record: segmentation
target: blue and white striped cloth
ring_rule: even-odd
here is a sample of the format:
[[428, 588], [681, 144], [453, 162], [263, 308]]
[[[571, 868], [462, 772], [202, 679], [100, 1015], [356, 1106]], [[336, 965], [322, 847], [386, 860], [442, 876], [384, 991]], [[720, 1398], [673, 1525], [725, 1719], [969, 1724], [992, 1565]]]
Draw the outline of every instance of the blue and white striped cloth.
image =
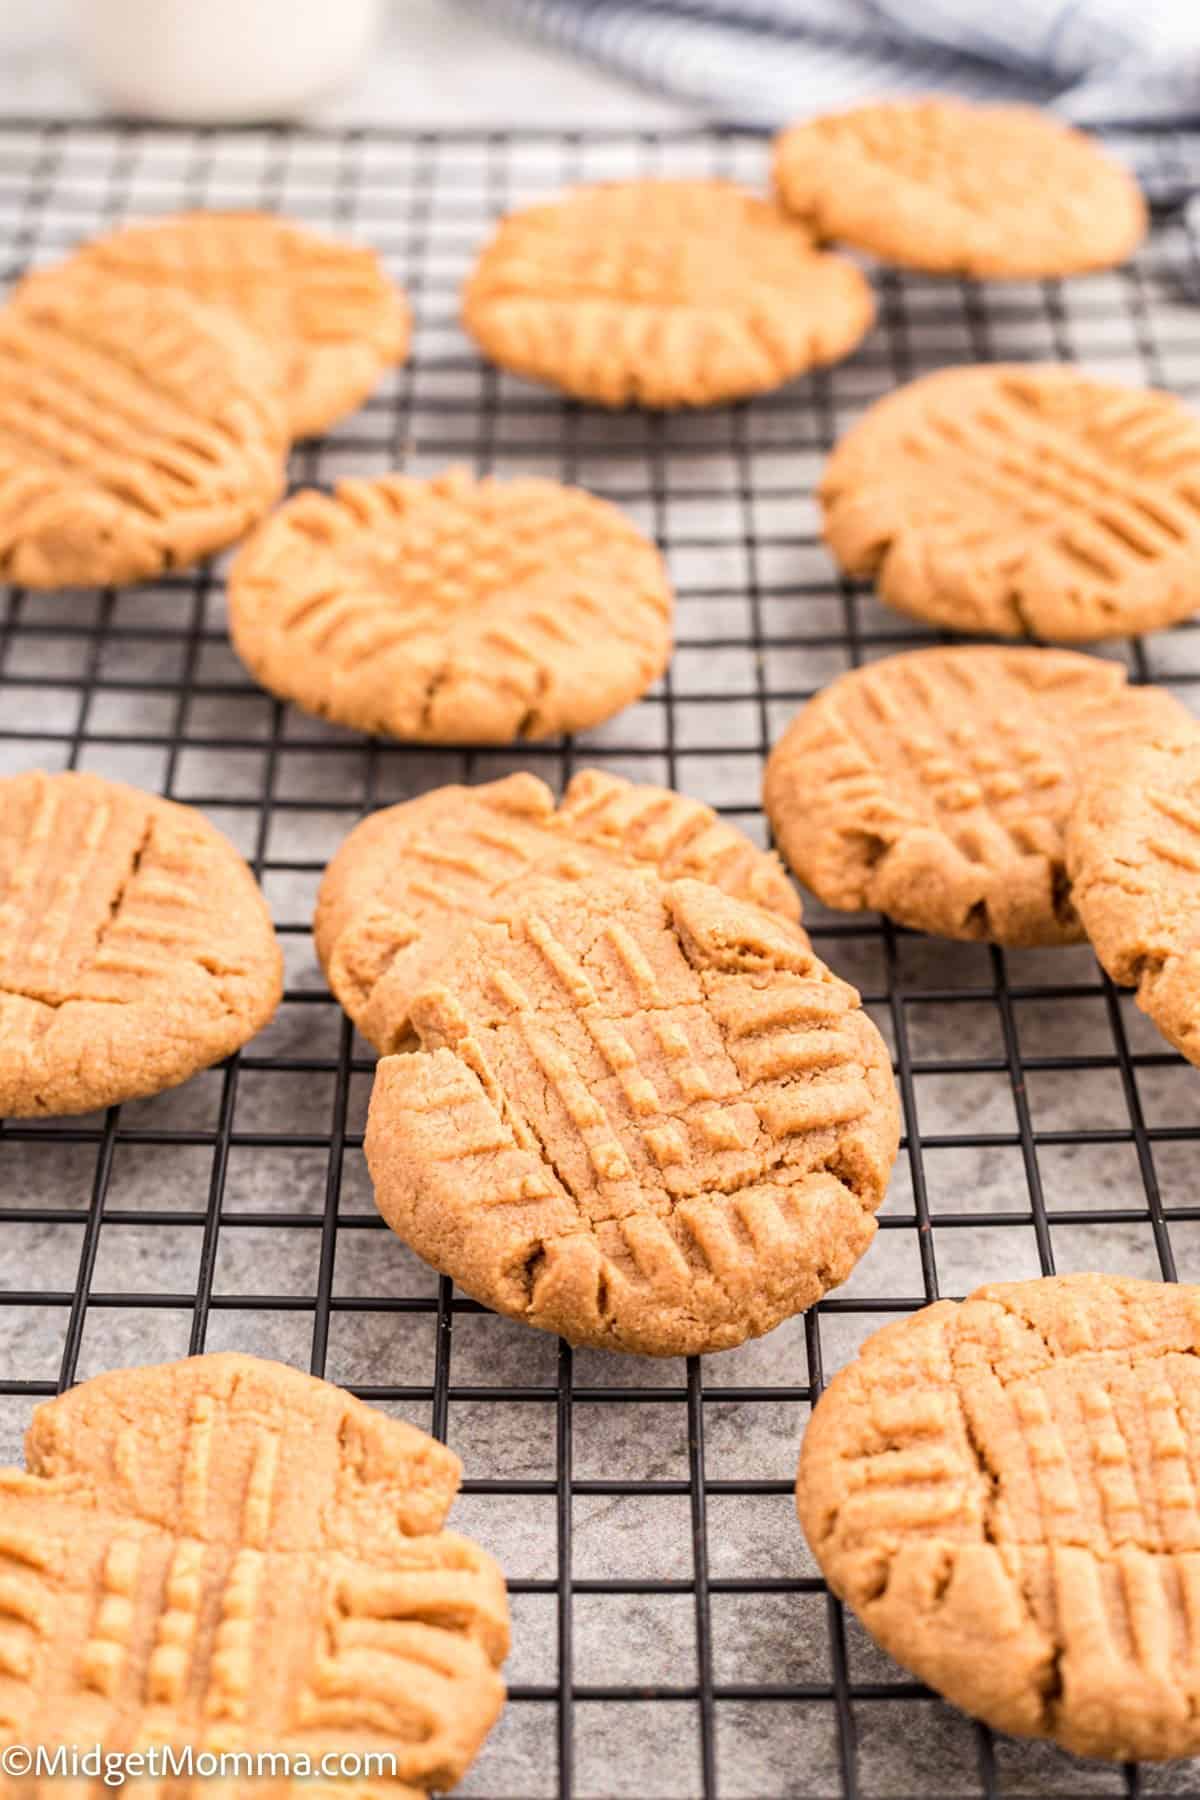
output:
[[[1051, 107], [1066, 119], [1085, 126], [1160, 127], [1200, 124], [1200, 0], [487, 0], [487, 10], [649, 85], [696, 103], [722, 123], [773, 128], [789, 120], [882, 95], [946, 90], [978, 100], [1022, 100]], [[1165, 198], [1163, 171], [1157, 165], [1148, 181], [1155, 198]], [[1189, 183], [1181, 167], [1175, 187], [1200, 186], [1200, 165]]]

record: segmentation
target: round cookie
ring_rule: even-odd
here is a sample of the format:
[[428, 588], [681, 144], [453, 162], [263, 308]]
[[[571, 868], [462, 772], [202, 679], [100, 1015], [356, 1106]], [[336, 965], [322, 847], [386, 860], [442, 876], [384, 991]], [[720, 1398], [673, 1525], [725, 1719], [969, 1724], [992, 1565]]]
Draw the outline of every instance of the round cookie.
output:
[[772, 389], [811, 368], [847, 356], [873, 324], [874, 304], [869, 284], [851, 262], [816, 251], [809, 235], [772, 205], [728, 181], [646, 179], [572, 189], [555, 201], [511, 213], [484, 247], [464, 289], [462, 323], [486, 355], [503, 367], [601, 405], [670, 409], [714, 404]]
[[670, 656], [673, 594], [658, 552], [617, 509], [582, 490], [539, 479], [479, 480], [454, 469], [430, 481], [398, 475], [340, 482], [333, 496], [305, 489], [280, 508], [238, 554], [229, 581], [229, 619], [234, 648], [262, 686], [312, 712], [367, 732], [426, 742], [499, 743], [585, 729], [606, 719], [643, 694], [662, 672]]
[[951, 629], [1014, 637], [1034, 635], [1066, 641], [1087, 641], [1157, 629], [1192, 614], [1200, 587], [1200, 421], [1172, 395], [1097, 381], [1066, 365], [986, 365], [948, 369], [919, 379], [878, 401], [836, 446], [820, 483], [825, 538], [838, 562], [850, 575], [874, 577], [881, 599], [903, 612]]
[[1067, 651], [978, 646], [925, 649], [884, 659], [843, 675], [803, 707], [770, 754], [764, 784], [765, 806], [781, 852], [801, 879], [830, 907], [880, 910], [903, 925], [951, 938], [989, 941], [1016, 947], [1069, 943], [1083, 937], [1065, 866], [1064, 835], [1083, 773], [1106, 755], [1125, 756], [1135, 741], [1189, 720], [1186, 711], [1163, 689], [1129, 687], [1121, 665]]
[[[244, 1355], [223, 1353], [103, 1374], [36, 1408], [25, 1442], [26, 1470], [0, 1470], [0, 1534], [5, 1560], [5, 1700], [7, 1741], [47, 1747], [101, 1745], [109, 1753], [150, 1747], [308, 1757], [314, 1775], [324, 1755], [370, 1755], [323, 1788], [359, 1800], [385, 1792], [406, 1800], [455, 1787], [501, 1712], [509, 1626], [505, 1584], [498, 1566], [472, 1542], [442, 1528], [461, 1479], [458, 1458], [423, 1433], [294, 1368]], [[281, 1800], [303, 1771], [254, 1773], [221, 1771], [224, 1800]], [[181, 1793], [201, 1786], [183, 1778], [153, 1785]], [[9, 1792], [42, 1786], [15, 1779]]]
[[1200, 1516], [1194, 1473], [1200, 1402], [1200, 1288], [1088, 1274], [984, 1286], [963, 1303], [940, 1302], [878, 1332], [831, 1384], [816, 1407], [802, 1444], [797, 1489], [799, 1520], [826, 1579], [886, 1651], [947, 1699], [1001, 1731], [1052, 1740], [1075, 1754], [1121, 1760], [1191, 1756], [1200, 1752], [1200, 1668], [1195, 1629]]
[[697, 1354], [731, 1347], [770, 1329], [845, 1279], [869, 1244], [898, 1143], [898, 1106], [888, 1051], [853, 989], [830, 973], [795, 925], [704, 882], [631, 874], [595, 882], [527, 884], [507, 920], [476, 926], [458, 941], [410, 1011], [422, 1050], [384, 1058], [378, 1065], [368, 1118], [366, 1153], [380, 1212], [415, 1251], [485, 1305], [578, 1343], [655, 1355]]
[[405, 359], [410, 337], [410, 314], [404, 294], [388, 277], [374, 251], [333, 239], [269, 214], [196, 211], [127, 226], [81, 246], [66, 262], [30, 279], [37, 284], [69, 278], [133, 281], [145, 287], [178, 291], [227, 308], [258, 336], [272, 358], [285, 397], [290, 434], [297, 438], [315, 435], [364, 402], [383, 369]]
[[286, 440], [273, 363], [258, 341], [226, 313], [181, 294], [114, 284], [38, 283], [0, 311], [0, 578], [33, 588], [126, 583], [188, 565], [239, 537], [275, 500], [283, 487]]
[[1009, 105], [982, 106], [951, 99], [887, 100], [812, 119], [787, 129], [774, 141], [774, 185], [785, 207], [822, 239], [840, 239], [892, 263], [930, 272], [1000, 279], [1064, 275], [1109, 267], [1126, 260], [1145, 235], [1148, 221], [1145, 203], [1133, 178], [1091, 139], [1033, 108]]
[[84, 1112], [172, 1087], [238, 1049], [270, 1019], [282, 993], [282, 961], [265, 902], [246, 864], [223, 835], [195, 810], [92, 775], [31, 773], [0, 780], [0, 1115], [35, 1116]]
[[464, 929], [474, 921], [495, 918], [518, 883], [535, 876], [580, 881], [641, 863], [667, 879], [688, 876], [708, 880], [736, 897], [751, 900], [799, 923], [800, 900], [778, 861], [698, 801], [650, 784], [635, 784], [595, 769], [576, 773], [557, 808], [549, 786], [525, 771], [483, 786], [441, 788], [370, 815], [353, 830], [324, 872], [314, 920], [315, 944], [331, 988], [358, 1028], [385, 1055], [410, 1043], [409, 1003]]
[[1100, 962], [1115, 981], [1136, 987], [1137, 1002], [1173, 1046], [1192, 1062], [1200, 1065], [1200, 730], [1194, 725], [1167, 732], [1159, 741], [1135, 746], [1087, 781], [1068, 828], [1066, 850], [1074, 900], [1084, 927]]

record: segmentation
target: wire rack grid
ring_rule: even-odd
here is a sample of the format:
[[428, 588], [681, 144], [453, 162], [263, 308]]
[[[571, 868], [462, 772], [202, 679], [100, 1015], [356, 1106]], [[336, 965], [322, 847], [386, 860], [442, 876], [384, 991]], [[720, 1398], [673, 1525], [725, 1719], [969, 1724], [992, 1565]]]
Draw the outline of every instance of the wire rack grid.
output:
[[[885, 1320], [988, 1279], [1085, 1268], [1200, 1279], [1200, 1207], [1188, 1181], [1200, 1133], [1200, 1084], [1078, 949], [1014, 954], [928, 941], [875, 919], [807, 911], [821, 953], [860, 987], [892, 1047], [908, 1128], [876, 1243], [848, 1283], [809, 1315], [736, 1352], [684, 1365], [580, 1352], [488, 1314], [417, 1263], [374, 1214], [360, 1146], [373, 1060], [323, 987], [307, 928], [321, 867], [361, 812], [448, 781], [489, 779], [523, 765], [559, 784], [585, 762], [696, 793], [762, 840], [759, 793], [764, 753], [803, 698], [847, 667], [930, 638], [834, 572], [818, 538], [813, 483], [835, 436], [896, 381], [957, 360], [1061, 358], [1191, 395], [1200, 389], [1200, 247], [1182, 214], [1166, 215], [1130, 268], [1084, 281], [983, 287], [881, 272], [879, 325], [854, 359], [754, 403], [692, 416], [605, 415], [564, 402], [483, 367], [455, 326], [457, 285], [491, 217], [573, 180], [666, 170], [764, 178], [762, 141], [725, 134], [305, 132], [181, 133], [0, 122], [0, 224], [8, 279], [123, 217], [191, 206], [272, 207], [373, 243], [416, 303], [414, 354], [357, 416], [292, 458], [296, 483], [465, 460], [480, 470], [541, 472], [581, 482], [628, 508], [663, 544], [679, 591], [678, 650], [661, 687], [597, 732], [508, 752], [402, 749], [323, 726], [260, 693], [230, 653], [224, 632], [222, 565], [131, 591], [5, 596], [0, 607], [0, 770], [82, 768], [126, 779], [205, 809], [250, 858], [270, 900], [287, 954], [287, 996], [276, 1020], [244, 1053], [172, 1093], [87, 1118], [0, 1126], [0, 1435], [12, 1460], [36, 1398], [107, 1367], [232, 1346], [307, 1366], [449, 1440], [466, 1465], [454, 1523], [498, 1553], [511, 1579], [515, 1632], [508, 1711], [461, 1791], [488, 1800], [688, 1799], [1200, 1793], [1198, 1767], [1112, 1769], [993, 1736], [934, 1699], [883, 1656], [824, 1590], [795, 1522], [790, 1489], [805, 1414], [826, 1379]], [[1105, 650], [1190, 699], [1200, 678], [1200, 636], [1193, 626]], [[1200, 168], [1196, 144], [1163, 138], [1162, 169]]]

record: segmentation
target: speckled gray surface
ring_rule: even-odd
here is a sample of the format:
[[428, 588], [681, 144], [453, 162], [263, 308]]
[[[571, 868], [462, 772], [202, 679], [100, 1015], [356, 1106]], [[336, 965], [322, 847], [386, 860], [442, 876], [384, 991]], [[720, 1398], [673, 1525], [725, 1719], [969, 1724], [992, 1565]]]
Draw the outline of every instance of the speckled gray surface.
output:
[[[1113, 375], [1196, 388], [1200, 332], [1173, 279], [1193, 247], [1169, 225], [1134, 274], [966, 292], [956, 284], [886, 277], [882, 325], [851, 363], [749, 408], [667, 421], [585, 414], [482, 369], [453, 325], [454, 286], [490, 209], [552, 190], [565, 174], [614, 175], [645, 165], [762, 175], [762, 147], [693, 138], [668, 146], [484, 142], [299, 142], [287, 156], [271, 137], [114, 141], [100, 131], [68, 131], [51, 149], [33, 132], [1, 136], [0, 224], [20, 255], [44, 259], [107, 210], [268, 199], [375, 240], [420, 302], [416, 362], [325, 443], [296, 453], [298, 480], [380, 471], [399, 455], [423, 471], [460, 456], [503, 471], [566, 472], [618, 498], [664, 541], [680, 591], [679, 648], [663, 688], [575, 746], [475, 755], [374, 746], [282, 708], [255, 691], [226, 647], [220, 575], [121, 594], [14, 597], [7, 603], [0, 669], [0, 768], [82, 766], [199, 803], [256, 862], [285, 939], [289, 998], [269, 1028], [234, 1065], [113, 1116], [0, 1133], [0, 1288], [0, 1380], [41, 1383], [185, 1353], [192, 1341], [318, 1364], [416, 1424], [441, 1426], [464, 1462], [466, 1486], [453, 1521], [497, 1553], [514, 1583], [513, 1702], [462, 1792], [495, 1800], [559, 1795], [559, 1684], [573, 1682], [570, 1789], [576, 1800], [705, 1796], [727, 1800], [830, 1796], [1104, 1795], [1130, 1792], [1123, 1773], [988, 1736], [910, 1683], [821, 1592], [789, 1496], [811, 1379], [829, 1376], [887, 1316], [989, 1279], [1087, 1267], [1200, 1280], [1200, 1215], [1192, 1179], [1200, 1130], [1200, 1079], [1103, 985], [1087, 949], [1009, 955], [884, 933], [876, 921], [808, 912], [827, 958], [861, 986], [909, 1077], [910, 1127], [922, 1148], [901, 1154], [876, 1244], [814, 1325], [815, 1369], [804, 1320], [698, 1368], [560, 1351], [554, 1340], [456, 1304], [439, 1339], [436, 1279], [374, 1218], [360, 1145], [371, 1065], [325, 992], [306, 927], [320, 868], [362, 809], [444, 782], [532, 766], [556, 782], [585, 759], [701, 795], [757, 833], [762, 749], [806, 693], [852, 663], [921, 639], [918, 629], [837, 582], [815, 537], [811, 489], [826, 442], [899, 375], [971, 355], [1077, 354]], [[1190, 627], [1114, 653], [1191, 697], [1200, 640]], [[1200, 1794], [1200, 1768], [1144, 1770], [1144, 1793]], [[0, 1438], [15, 1458], [33, 1397], [0, 1394]], [[562, 1612], [554, 1585], [567, 1573], [576, 1585]], [[560, 1667], [559, 1639], [568, 1624], [573, 1664]]]

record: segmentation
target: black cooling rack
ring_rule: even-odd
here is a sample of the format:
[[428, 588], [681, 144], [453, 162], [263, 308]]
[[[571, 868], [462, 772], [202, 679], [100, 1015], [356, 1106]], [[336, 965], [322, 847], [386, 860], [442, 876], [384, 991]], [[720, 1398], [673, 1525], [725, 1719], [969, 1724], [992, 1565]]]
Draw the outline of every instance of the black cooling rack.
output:
[[[486, 1313], [412, 1260], [373, 1213], [360, 1145], [372, 1060], [320, 983], [307, 924], [321, 866], [362, 811], [448, 780], [483, 780], [525, 765], [558, 784], [586, 762], [695, 792], [761, 838], [758, 796], [764, 753], [802, 698], [846, 667], [930, 638], [834, 574], [817, 538], [813, 483], [834, 437], [895, 382], [951, 361], [1058, 357], [1193, 396], [1200, 381], [1200, 247], [1181, 213], [1161, 213], [1150, 243], [1129, 268], [1085, 281], [981, 287], [881, 273], [879, 325], [854, 359], [754, 403], [692, 416], [598, 415], [485, 369], [455, 327], [456, 287], [489, 219], [568, 181], [664, 170], [763, 178], [762, 141], [723, 134], [302, 132], [183, 133], [0, 122], [0, 239], [8, 278], [122, 217], [196, 205], [274, 207], [373, 242], [416, 302], [415, 355], [351, 421], [293, 456], [295, 482], [464, 460], [478, 468], [574, 478], [628, 507], [664, 545], [679, 589], [678, 651], [660, 688], [598, 732], [509, 752], [403, 750], [325, 727], [261, 695], [227, 650], [220, 567], [135, 590], [46, 596], [9, 591], [0, 603], [0, 767], [100, 770], [204, 807], [246, 851], [271, 900], [288, 957], [287, 999], [275, 1024], [241, 1055], [171, 1094], [79, 1120], [0, 1127], [0, 1425], [11, 1457], [35, 1399], [103, 1367], [226, 1346], [286, 1357], [450, 1439], [468, 1474], [454, 1522], [498, 1551], [511, 1575], [516, 1631], [508, 1712], [462, 1791], [492, 1800], [842, 1796], [1198, 1793], [1197, 1769], [1114, 1770], [994, 1737], [940, 1704], [875, 1650], [824, 1590], [795, 1525], [790, 1496], [797, 1442], [810, 1401], [871, 1329], [941, 1294], [959, 1295], [983, 1279], [1089, 1267], [1174, 1279], [1200, 1276], [1200, 1208], [1191, 1181], [1200, 1135], [1200, 1083], [1078, 950], [1014, 954], [924, 941], [876, 920], [808, 912], [822, 954], [861, 987], [892, 1046], [909, 1128], [876, 1244], [845, 1288], [755, 1346], [686, 1366], [580, 1353]], [[1104, 652], [1194, 698], [1200, 637], [1188, 626]], [[1200, 162], [1194, 141], [1160, 140], [1163, 181]]]

